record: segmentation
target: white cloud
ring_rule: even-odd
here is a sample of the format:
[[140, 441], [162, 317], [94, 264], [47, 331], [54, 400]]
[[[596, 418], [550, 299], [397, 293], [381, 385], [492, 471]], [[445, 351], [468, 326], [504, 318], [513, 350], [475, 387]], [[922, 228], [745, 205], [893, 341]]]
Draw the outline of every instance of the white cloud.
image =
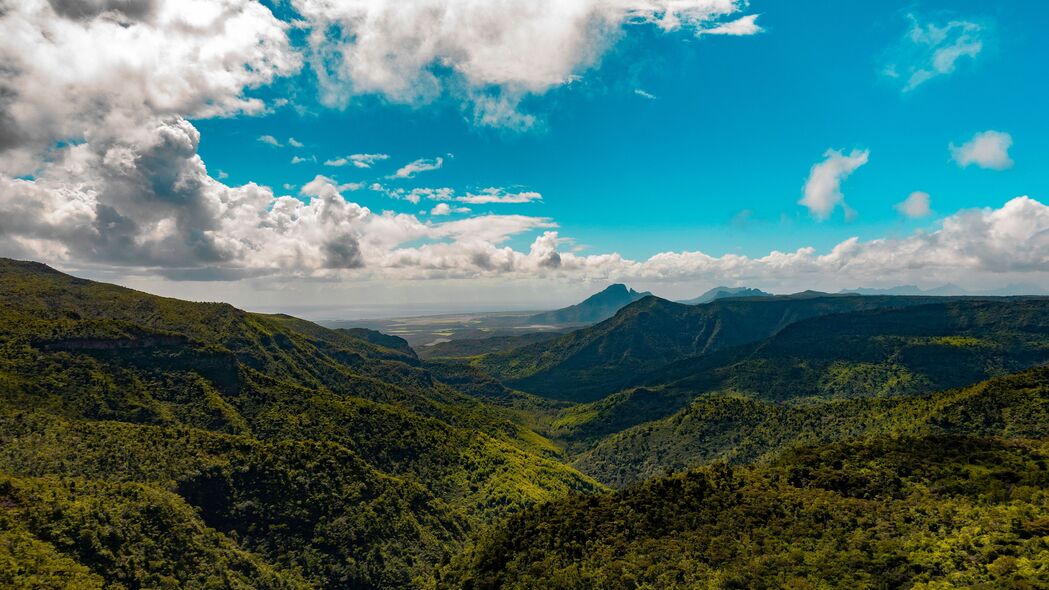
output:
[[760, 15], [752, 14], [710, 28], [697, 30], [697, 34], [737, 36], [745, 36], [757, 34], [764, 30], [756, 24], [756, 18]]
[[[249, 91], [298, 70], [300, 59], [287, 40], [286, 27], [259, 3], [225, 0], [85, 3], [77, 13], [61, 12], [68, 3], [26, 0], [3, 5], [0, 21], [0, 107], [0, 254], [184, 279], [268, 276], [278, 281], [297, 277], [403, 279], [476, 277], [661, 281], [702, 280], [730, 284], [855, 284], [873, 276], [886, 280], [952, 280], [960, 274], [992, 280], [1019, 272], [1049, 278], [1049, 207], [1025, 196], [1012, 199], [999, 208], [962, 211], [941, 220], [936, 231], [920, 231], [901, 239], [846, 240], [824, 254], [809, 247], [757, 257], [689, 251], [660, 253], [643, 260], [630, 260], [615, 252], [586, 255], [567, 247], [553, 219], [523, 215], [480, 215], [446, 221], [371, 210], [345, 197], [363, 186], [317, 175], [296, 196], [277, 196], [270, 188], [249, 182], [235, 188], [211, 177], [198, 151], [200, 135], [189, 119], [266, 112], [267, 106]], [[393, 96], [400, 83], [425, 91], [434, 63], [445, 63], [467, 90], [491, 99], [492, 121], [512, 115], [520, 97], [566, 82], [594, 63], [625, 23], [643, 23], [669, 30], [687, 28], [697, 34], [737, 19], [740, 4], [726, 0], [507, 1], [510, 10], [493, 12], [481, 1], [442, 2], [423, 0], [417, 3], [347, 4], [330, 10], [362, 15], [335, 44], [352, 45], [332, 66], [349, 69], [326, 82], [370, 82], [350, 92], [376, 92]], [[817, 215], [843, 203], [840, 181], [867, 160], [867, 151], [827, 152], [825, 161], [814, 166], [803, 201]], [[433, 215], [457, 210], [453, 203], [529, 202], [539, 194], [493, 189], [460, 196], [450, 189], [388, 189], [376, 184], [375, 189], [409, 201], [434, 200]], [[377, 50], [391, 47], [390, 63], [376, 65]], [[437, 45], [420, 47], [403, 42], [428, 39]], [[448, 80], [436, 80], [436, 92], [448, 92]], [[515, 249], [511, 244], [533, 237], [530, 247]], [[378, 18], [396, 14], [406, 18], [385, 22]], [[372, 38], [392, 28], [398, 36]], [[401, 179], [421, 172], [408, 166]]]
[[909, 218], [919, 218], [931, 215], [930, 202], [930, 197], [928, 193], [920, 191], [914, 191], [905, 200], [895, 205], [895, 207], [901, 214]]
[[262, 135], [257, 138], [257, 141], [261, 142], [274, 147], [283, 147], [283, 144], [272, 135]]
[[226, 172], [222, 170], [218, 170], [217, 173], [217, 177], [219, 180], [223, 180], [229, 178], [229, 174]]
[[909, 92], [931, 79], [954, 72], [959, 61], [964, 58], [975, 59], [982, 51], [989, 32], [985, 26], [974, 22], [962, 20], [951, 20], [941, 24], [933, 23], [923, 23], [915, 14], [909, 14], [910, 27], [902, 39], [890, 52], [890, 61], [884, 70], [885, 75], [900, 80], [903, 92]]
[[953, 158], [960, 166], [965, 167], [974, 164], [982, 168], [997, 170], [1004, 170], [1012, 167], [1013, 162], [1008, 153], [1012, 143], [1012, 138], [1010, 134], [998, 131], [990, 130], [977, 133], [967, 142], [958, 147], [951, 143], [949, 149]]
[[420, 104], [448, 95], [462, 101], [477, 125], [528, 128], [536, 123], [535, 115], [522, 113], [519, 108], [525, 96], [542, 94], [576, 79], [596, 64], [627, 26], [652, 25], [666, 32], [684, 29], [697, 34], [752, 34], [759, 32], [752, 15], [738, 18], [745, 7], [744, 0], [504, 0], [496, 11], [484, 0], [418, 0], [414, 2], [293, 0], [293, 5], [310, 26], [308, 41], [312, 56], [311, 62], [323, 91], [322, 100], [329, 105], [345, 105], [354, 95], [379, 94], [397, 103]]
[[293, 147], [297, 148], [301, 148], [305, 145], [301, 142], [292, 137], [288, 137], [288, 144]]
[[0, 105], [0, 171], [20, 175], [33, 172], [56, 141], [85, 141], [104, 142], [145, 132], [160, 119], [181, 116], [196, 118], [264, 112], [266, 104], [244, 92], [298, 70], [302, 59], [291, 47], [284, 30], [288, 27], [260, 3], [229, 0], [209, 0], [114, 2], [88, 2], [73, 10], [69, 2], [24, 0], [5, 4], [0, 11]]
[[328, 160], [323, 163], [327, 166], [338, 167], [352, 165], [358, 168], [365, 169], [371, 168], [374, 163], [385, 160], [390, 157], [386, 154], [353, 154], [348, 156]]
[[642, 89], [638, 88], [634, 90], [635, 94], [643, 98], [650, 100], [656, 100], [657, 98], [656, 96]]
[[355, 167], [364, 169], [369, 168], [376, 162], [385, 160], [390, 157], [386, 154], [353, 154], [348, 157]]
[[393, 179], [406, 179], [415, 177], [418, 173], [440, 169], [443, 165], [444, 161], [443, 157], [437, 157], [433, 159], [419, 159], [409, 163], [400, 168], [392, 175], [387, 178]]
[[430, 210], [430, 214], [434, 216], [439, 216], [448, 215], [452, 213], [467, 213], [471, 211], [468, 207], [459, 207], [453, 208], [448, 203], [442, 202], [436, 205]]
[[321, 175], [316, 175], [314, 179], [302, 186], [299, 192], [303, 195], [314, 197], [328, 197], [338, 195], [346, 191], [354, 191], [359, 190], [364, 187], [362, 183], [349, 183], [339, 184], [334, 179]]
[[501, 188], [490, 187], [482, 190], [479, 194], [473, 194], [469, 193], [465, 196], [457, 197], [456, 200], [462, 202], [472, 204], [482, 204], [497, 203], [501, 204], [514, 203], [525, 203], [543, 199], [539, 192], [529, 191], [513, 193], [508, 192]]
[[829, 149], [824, 154], [824, 160], [813, 166], [803, 189], [804, 196], [798, 203], [808, 208], [812, 216], [820, 220], [827, 219], [839, 204], [843, 207], [848, 218], [850, 210], [845, 203], [840, 184], [855, 170], [868, 162], [869, 151], [855, 149], [847, 156], [838, 150]]
[[290, 163], [294, 165], [297, 164], [309, 162], [316, 162], [316, 156], [306, 156], [304, 157], [296, 155], [290, 160]]

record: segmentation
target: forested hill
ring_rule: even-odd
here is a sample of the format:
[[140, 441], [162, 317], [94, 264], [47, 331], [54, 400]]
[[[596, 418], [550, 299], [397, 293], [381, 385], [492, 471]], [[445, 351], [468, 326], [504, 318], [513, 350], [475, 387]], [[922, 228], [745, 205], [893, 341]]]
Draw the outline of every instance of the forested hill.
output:
[[761, 340], [800, 320], [812, 317], [870, 309], [895, 308], [931, 303], [943, 299], [927, 297], [806, 296], [802, 295], [718, 300], [704, 305], [685, 305], [650, 296], [628, 305], [611, 318], [591, 327], [580, 329], [553, 340], [486, 355], [474, 362], [510, 385], [531, 393], [569, 401], [591, 401], [619, 390], [643, 373], [682, 359]]
[[[847, 400], [824, 406], [785, 407], [780, 404], [735, 398], [719, 406], [703, 402], [703, 410], [655, 428], [653, 436], [674, 435], [673, 428], [703, 428], [705, 435], [680, 438], [687, 447], [648, 448], [638, 440], [632, 456], [662, 461], [668, 451], [683, 460], [698, 455], [704, 467], [668, 476], [660, 474], [683, 465], [667, 464], [655, 477], [612, 494], [576, 496], [527, 510], [479, 536], [473, 545], [440, 570], [438, 588], [509, 589], [656, 588], [1042, 588], [1049, 585], [1049, 369], [1042, 367], [960, 389], [913, 398]], [[607, 474], [633, 460], [629, 452], [608, 455]], [[741, 466], [717, 462], [718, 458], [742, 460]]]
[[353, 588], [537, 588], [1049, 588], [1049, 300], [804, 295], [723, 300], [691, 307], [646, 296], [597, 326], [476, 357], [420, 360], [403, 339], [367, 330], [331, 330], [292, 316], [249, 313], [225, 304], [179, 301], [73, 277], [39, 264], [0, 259], [0, 588]]
[[0, 564], [19, 563], [19, 569], [0, 568], [0, 587], [254, 587], [395, 588], [419, 585], [435, 564], [456, 550], [472, 530], [529, 504], [574, 491], [597, 490], [596, 482], [556, 460], [557, 449], [511, 414], [451, 388], [420, 367], [414, 353], [390, 339], [323, 328], [293, 317], [252, 314], [224, 304], [185, 302], [71, 277], [39, 264], [0, 259]]

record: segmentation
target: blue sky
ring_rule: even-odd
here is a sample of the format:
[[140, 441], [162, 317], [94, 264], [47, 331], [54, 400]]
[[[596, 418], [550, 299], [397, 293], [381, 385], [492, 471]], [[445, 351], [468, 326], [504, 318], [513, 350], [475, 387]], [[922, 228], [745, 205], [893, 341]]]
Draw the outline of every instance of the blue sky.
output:
[[1049, 4], [1036, 1], [875, 2], [730, 0], [153, 0], [144, 3], [90, 2], [70, 11], [62, 3], [20, 2], [0, 15], [0, 56], [10, 63], [0, 74], [0, 256], [40, 260], [65, 270], [163, 294], [289, 311], [382, 305], [402, 310], [540, 308], [569, 303], [614, 281], [677, 299], [720, 285], [759, 287], [774, 292], [955, 283], [977, 291], [1016, 284], [1015, 292], [1049, 291], [1049, 121], [1044, 104], [1049, 88]]
[[[617, 251], [634, 259], [669, 250], [701, 250], [709, 254], [738, 253], [754, 256], [806, 246], [824, 249], [852, 236], [868, 239], [908, 232], [933, 222], [936, 217], [908, 220], [893, 208], [913, 191], [928, 192], [934, 212], [945, 215], [966, 207], [996, 207], [1018, 194], [1044, 198], [1049, 182], [1044, 172], [1049, 161], [1049, 121], [1044, 106], [1049, 80], [1044, 74], [1049, 44], [1040, 32], [1049, 17], [1049, 6], [1036, 2], [754, 2], [749, 5], [765, 32], [750, 37], [696, 37], [686, 30], [667, 34], [646, 26], [631, 26], [613, 49], [577, 82], [529, 99], [526, 109], [542, 119], [538, 129], [523, 132], [474, 126], [453, 97], [406, 107], [373, 95], [355, 98], [345, 109], [323, 107], [318, 100], [311, 71], [257, 93], [264, 97], [289, 96], [303, 112], [285, 107], [268, 116], [193, 121], [202, 132], [200, 151], [213, 175], [222, 169], [233, 183], [258, 181], [285, 193], [284, 183], [300, 186], [321, 173], [342, 182], [372, 182], [417, 158], [445, 157], [444, 168], [391, 184], [402, 187], [450, 187], [460, 191], [512, 186], [542, 193], [542, 202], [482, 207], [478, 211], [548, 216], [589, 252]], [[901, 83], [882, 74], [887, 65], [907, 57], [900, 49], [912, 15], [928, 25], [960, 20], [980, 24], [983, 47], [976, 57], [958, 59], [956, 69], [904, 92]], [[843, 191], [857, 218], [847, 221], [840, 210], [824, 221], [814, 220], [798, 202], [809, 170], [828, 148], [870, 150], [870, 161], [843, 182]], [[1003, 171], [958, 167], [947, 148], [989, 128], [1012, 135], [1014, 167]], [[369, 170], [325, 167], [322, 161], [354, 153], [387, 153], [391, 158]], [[373, 209], [415, 212], [424, 208], [363, 189], [351, 198]], [[263, 134], [304, 142], [304, 148], [276, 148], [253, 140]], [[317, 157], [317, 161], [291, 165], [293, 155]], [[526, 245], [533, 235], [516, 236], [517, 245]]]

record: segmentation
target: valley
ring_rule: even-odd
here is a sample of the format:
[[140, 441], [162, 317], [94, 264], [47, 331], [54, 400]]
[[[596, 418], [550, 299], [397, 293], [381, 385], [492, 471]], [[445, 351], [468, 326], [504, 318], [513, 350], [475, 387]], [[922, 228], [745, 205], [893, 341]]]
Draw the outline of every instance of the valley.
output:
[[[2, 260], [0, 272], [0, 563], [19, 563], [0, 572], [7, 587], [32, 587], [36, 582], [66, 587], [465, 588], [756, 587], [825, 584], [835, 587], [931, 587], [940, 583], [1039, 586], [1049, 575], [1049, 298], [817, 295], [727, 297], [688, 306], [618, 287], [630, 299], [611, 312], [583, 304], [551, 315], [587, 323], [557, 332], [465, 337], [425, 348], [368, 328], [328, 328], [290, 316], [247, 313], [225, 304], [179, 301], [67, 276], [39, 263]], [[969, 531], [986, 530], [977, 550]]]

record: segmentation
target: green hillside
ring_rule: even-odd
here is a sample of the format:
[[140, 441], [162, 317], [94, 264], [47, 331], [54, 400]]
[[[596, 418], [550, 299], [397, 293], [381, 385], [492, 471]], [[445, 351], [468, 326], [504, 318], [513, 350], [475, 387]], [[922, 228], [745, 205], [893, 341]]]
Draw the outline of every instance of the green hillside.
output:
[[734, 468], [722, 464], [658, 479], [613, 494], [582, 496], [533, 508], [511, 518], [506, 525], [492, 529], [442, 571], [439, 588], [503, 589], [754, 588], [1042, 588], [1049, 584], [1049, 453], [1044, 442], [1017, 442], [960, 436], [881, 438], [798, 449], [765, 466]]
[[475, 360], [475, 364], [515, 388], [555, 399], [574, 401], [592, 401], [630, 385], [640, 374], [652, 371], [679, 360], [757, 341], [769, 337], [788, 325], [810, 317], [868, 309], [893, 308], [929, 303], [935, 299], [916, 297], [802, 296], [718, 300], [704, 305], [684, 305], [649, 296], [622, 309], [613, 317], [594, 326], [575, 331], [553, 340], [487, 355]]
[[[594, 481], [556, 460], [558, 449], [526, 426], [518, 413], [456, 390], [423, 369], [413, 353], [393, 341], [328, 330], [292, 317], [251, 314], [223, 304], [184, 302], [70, 277], [39, 264], [1, 261], [0, 272], [0, 415], [5, 423], [1, 472], [28, 495], [3, 516], [11, 532], [50, 563], [78, 564], [107, 583], [136, 587], [153, 584], [86, 558], [77, 537], [54, 537], [30, 518], [50, 487], [69, 490], [69, 501], [77, 504], [82, 485], [86, 498], [122, 498], [133, 490], [146, 490], [117, 509], [131, 520], [129, 536], [159, 534], [163, 529], [131, 530], [159, 504], [170, 505], [178, 522], [212, 532], [189, 543], [187, 551], [243, 553], [245, 563], [258, 563], [320, 587], [403, 587], [422, 577], [464, 539], [468, 531], [527, 505], [569, 492], [598, 489]], [[110, 559], [133, 559], [138, 542], [121, 544]], [[106, 535], [105, 525], [89, 520], [80, 525], [83, 535]], [[197, 582], [176, 576], [174, 586], [192, 588]]]
[[809, 295], [727, 300], [692, 307], [644, 297], [601, 324], [520, 347], [466, 358], [419, 358], [403, 339], [364, 329], [331, 330], [291, 316], [248, 313], [225, 304], [178, 301], [72, 277], [39, 264], [0, 260], [0, 588], [142, 588], [848, 588], [1045, 587], [1049, 544], [1049, 303], [1046, 299], [953, 299]]
[[1017, 299], [1013, 300], [957, 300], [893, 309], [876, 309], [816, 317], [792, 323], [773, 336], [756, 343], [689, 358], [659, 368], [636, 378], [637, 385], [597, 401], [569, 408], [556, 420], [554, 434], [579, 448], [627, 428], [673, 415], [701, 395], [717, 394], [793, 403], [853, 397], [886, 397], [921, 394], [965, 385], [1049, 362], [1049, 299]]
[[682, 410], [668, 417], [636, 426], [602, 440], [573, 463], [577, 467], [605, 483], [619, 488], [648, 478], [717, 461], [741, 464], [765, 461], [783, 450], [802, 445], [823, 444], [854, 437], [891, 435], [964, 434], [1049, 440], [1049, 368], [1039, 367], [1021, 373], [1000, 377], [962, 388], [913, 397], [885, 399], [863, 398], [788, 405], [740, 396], [716, 395], [702, 396]]

